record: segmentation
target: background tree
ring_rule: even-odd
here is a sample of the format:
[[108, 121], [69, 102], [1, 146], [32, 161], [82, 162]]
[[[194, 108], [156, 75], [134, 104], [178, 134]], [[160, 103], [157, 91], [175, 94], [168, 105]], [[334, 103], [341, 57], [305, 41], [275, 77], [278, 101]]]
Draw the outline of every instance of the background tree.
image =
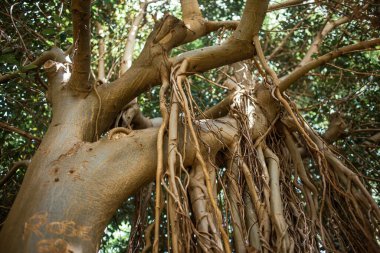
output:
[[[343, 251], [378, 251], [376, 224], [380, 216], [378, 206], [379, 130], [378, 101], [379, 55], [377, 50], [379, 18], [377, 3], [370, 1], [289, 1], [268, 5], [260, 1], [248, 0], [243, 13], [243, 1], [198, 1], [183, 1], [179, 4], [163, 5], [163, 1], [84, 1], [39, 3], [5, 1], [1, 9], [1, 120], [1, 171], [4, 176], [1, 182], [2, 220], [9, 216], [1, 231], [1, 248], [11, 252], [84, 252], [97, 250], [105, 227], [114, 216], [104, 235], [103, 250], [154, 251], [197, 251], [276, 252]], [[121, 241], [113, 237], [118, 226], [127, 233]], [[18, 196], [9, 214], [9, 209], [18, 191]], [[28, 166], [26, 176], [19, 167]]]

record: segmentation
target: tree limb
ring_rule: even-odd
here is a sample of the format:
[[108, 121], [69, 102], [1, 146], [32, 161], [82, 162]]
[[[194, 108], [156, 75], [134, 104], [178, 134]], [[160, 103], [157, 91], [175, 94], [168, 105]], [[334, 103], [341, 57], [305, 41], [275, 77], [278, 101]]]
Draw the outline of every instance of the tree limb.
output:
[[[292, 28], [289, 32], [278, 45], [267, 58], [269, 60], [273, 59], [284, 47], [286, 43], [292, 35], [303, 23], [306, 18], [304, 19], [303, 19]], [[309, 17], [308, 15], [307, 17]]]
[[[230, 20], [224, 21], [211, 21], [205, 20], [205, 24], [207, 28], [207, 31], [210, 32], [215, 31], [223, 27], [227, 29], [236, 29], [241, 21], [234, 21]], [[268, 6], [267, 12], [269, 12], [289, 7], [296, 6], [306, 1], [304, 0], [290, 0], [282, 3], [274, 4]]]
[[225, 116], [228, 112], [229, 111], [231, 102], [232, 102], [235, 95], [236, 94], [232, 93], [227, 96], [221, 101], [217, 104], [211, 107], [205, 111], [202, 115], [202, 117], [211, 119]]
[[205, 25], [207, 33], [208, 33], [219, 30], [220, 28], [224, 28], [230, 30], [234, 30], [238, 27], [239, 21], [234, 21], [230, 20], [224, 21], [210, 21], [206, 20], [205, 23]]
[[7, 173], [0, 181], [0, 187], [2, 187], [16, 172], [19, 168], [23, 166], [28, 167], [29, 163], [30, 165], [30, 160], [22, 160], [20, 161], [14, 162], [12, 167], [11, 168]]
[[42, 53], [41, 55], [28, 65], [22, 66], [20, 70], [10, 73], [2, 75], [0, 75], [0, 83], [3, 83], [18, 77], [23, 73], [27, 73], [33, 70], [36, 70], [43, 65], [46, 61], [51, 60], [58, 62], [62, 62], [62, 63], [67, 61], [67, 59], [64, 53], [61, 49], [57, 47], [53, 47], [48, 51]]
[[73, 67], [71, 78], [69, 82], [69, 86], [76, 92], [88, 92], [91, 88], [90, 72], [91, 56], [91, 42], [90, 44], [91, 36], [90, 22], [91, 10], [91, 0], [73, 0], [71, 4], [73, 25], [74, 48], [74, 52]]
[[20, 129], [8, 124], [9, 123], [1, 122], [0, 123], [0, 128], [4, 129], [10, 132], [14, 132], [17, 133], [22, 136], [31, 140], [34, 140], [40, 143], [41, 142], [41, 138], [34, 136]]
[[337, 113], [335, 113], [331, 115], [330, 119], [330, 123], [327, 129], [323, 135], [322, 136], [326, 142], [330, 144], [337, 140], [340, 136], [341, 137], [344, 132], [348, 126], [341, 114]]
[[289, 7], [293, 7], [301, 4], [307, 1], [305, 0], [288, 0], [280, 3], [274, 4], [273, 4], [268, 7], [268, 12], [277, 10]]
[[104, 59], [105, 53], [105, 45], [103, 36], [104, 36], [103, 32], [104, 33], [102, 25], [97, 21], [96, 24], [97, 35], [99, 36], [98, 45], [99, 58], [98, 63], [98, 81], [105, 83], [105, 63]]
[[295, 69], [294, 71], [280, 79], [280, 83], [279, 87], [281, 91], [283, 91], [289, 88], [291, 84], [298, 80], [300, 78], [304, 76], [307, 72], [320, 66], [326, 63], [331, 60], [348, 53], [361, 50], [372, 48], [380, 44], [380, 39], [374, 39], [366, 41], [362, 41], [358, 43], [343, 47], [319, 57], [309, 62], [303, 66]]
[[313, 41], [309, 49], [302, 60], [299, 65], [302, 66], [311, 61], [313, 55], [318, 53], [321, 44], [323, 40], [326, 36], [329, 33], [337, 27], [341, 25], [346, 23], [352, 19], [346, 16], [336, 20], [328, 21], [325, 25], [322, 30], [318, 32]]
[[145, 0], [140, 4], [140, 8], [138, 13], [134, 19], [133, 19], [131, 27], [127, 37], [126, 43], [123, 55], [120, 66], [120, 76], [123, 74], [131, 67], [133, 58], [133, 52], [134, 50], [137, 33], [139, 27], [146, 14], [146, 10], [149, 4], [156, 1], [149, 1]]
[[[166, 16], [158, 23], [148, 39], [141, 53], [127, 72], [118, 79], [105, 86], [99, 86], [98, 90], [103, 102], [101, 117], [98, 121], [102, 124], [107, 124], [108, 120], [116, 114], [129, 102], [138, 95], [152, 87], [160, 83], [160, 77], [158, 69], [163, 67], [177, 64], [187, 58], [191, 59], [190, 71], [195, 72], [202, 72], [217, 67], [243, 60], [252, 57], [254, 53], [254, 47], [250, 42], [238, 40], [233, 38], [221, 45], [190, 51], [181, 55], [174, 57], [168, 61], [167, 55], [173, 47], [180, 45], [196, 38], [201, 35], [188, 36], [186, 26], [179, 20], [171, 16]], [[99, 128], [102, 131], [108, 127], [105, 125]]]
[[202, 18], [202, 14], [199, 7], [198, 0], [181, 0], [181, 5], [183, 21], [184, 20], [186, 24], [188, 22], [186, 21], [193, 20], [198, 18]]
[[377, 133], [367, 138], [367, 140], [363, 142], [363, 145], [370, 147], [372, 146], [376, 147], [376, 146], [380, 141], [380, 132]]
[[254, 35], [258, 34], [264, 20], [268, 6], [269, 1], [267, 0], [261, 1], [263, 0], [247, 0], [243, 13], [241, 20], [237, 28], [233, 34], [232, 37], [237, 39], [242, 40], [252, 41]]
[[[187, 59], [189, 63], [187, 71], [194, 72], [202, 72], [217, 67], [229, 64], [250, 58], [254, 55], [254, 47], [252, 41], [251, 35], [259, 30], [264, 18], [267, 6], [267, 0], [264, 5], [259, 1], [249, 0], [244, 13], [240, 28], [240, 32], [221, 45], [204, 48], [187, 52], [181, 55], [172, 58], [167, 61], [167, 55], [171, 49], [177, 46], [191, 41], [204, 35], [205, 33], [197, 31], [190, 31], [183, 22], [171, 16], [167, 15], [156, 25], [154, 30], [148, 38], [143, 50], [140, 55], [128, 71], [118, 79], [106, 86], [101, 86], [98, 88], [100, 96], [103, 102], [102, 112], [99, 121], [101, 125], [100, 132], [108, 127], [106, 125], [114, 114], [118, 113], [124, 105], [143, 92], [160, 82], [159, 71], [163, 64], [168, 66], [177, 64]], [[254, 21], [256, 21], [253, 30], [249, 24]], [[251, 8], [256, 8], [253, 12], [247, 10]]]
[[232, 38], [222, 44], [189, 51], [169, 59], [172, 64], [174, 65], [186, 59], [189, 61], [188, 71], [192, 73], [195, 72], [203, 72], [218, 67], [231, 64], [240, 61], [251, 58], [254, 54], [254, 48], [253, 44], [248, 41], [244, 41]]

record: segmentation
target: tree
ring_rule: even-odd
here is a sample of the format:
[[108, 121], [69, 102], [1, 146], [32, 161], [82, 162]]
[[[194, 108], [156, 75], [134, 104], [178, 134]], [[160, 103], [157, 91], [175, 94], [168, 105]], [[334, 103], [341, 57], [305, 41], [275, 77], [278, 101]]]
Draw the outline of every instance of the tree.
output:
[[[279, 78], [275, 60], [306, 18], [307, 9], [298, 22], [280, 42], [277, 38], [265, 40], [278, 43], [261, 48], [265, 37], [259, 34], [265, 18], [272, 11], [311, 3], [294, 0], [269, 5], [268, 1], [247, 0], [240, 21], [210, 21], [205, 19], [196, 0], [181, 1], [182, 20], [167, 14], [156, 22], [139, 56], [130, 66], [136, 30], [131, 29], [120, 69], [120, 76], [111, 81], [105, 76], [106, 58], [101, 22], [96, 23], [98, 38], [97, 77], [92, 73], [91, 24], [91, 0], [71, 0], [73, 42], [67, 51], [54, 47], [18, 70], [0, 75], [0, 82], [10, 81], [43, 67], [48, 81], [47, 97], [51, 104], [53, 117], [29, 165], [16, 199], [1, 231], [0, 246], [10, 252], [93, 252], [97, 250], [105, 227], [119, 206], [130, 196], [154, 180], [145, 190], [147, 202], [154, 186], [154, 217], [145, 229], [143, 251], [159, 252], [166, 248], [176, 252], [210, 251], [217, 252], [267, 252], [362, 251], [379, 252], [378, 237], [379, 207], [373, 198], [364, 177], [329, 144], [346, 133], [340, 116], [335, 113], [327, 130], [322, 137], [307, 124], [286, 92], [300, 79], [310, 83], [305, 74], [337, 58], [353, 52], [376, 49], [380, 42], [376, 35], [355, 42], [346, 34], [323, 43], [329, 35], [344, 24], [358, 23], [367, 28], [376, 24], [376, 6], [373, 2], [347, 1], [340, 3], [313, 2], [314, 11], [319, 8], [328, 14], [305, 53], [281, 56], [283, 65], [286, 61], [295, 65]], [[192, 89], [192, 74], [228, 91], [219, 103], [204, 109], [196, 103]], [[147, 119], [139, 108], [136, 98], [156, 85], [160, 86], [159, 105], [162, 119]], [[180, 46], [204, 37], [220, 29], [232, 30], [221, 44], [189, 50], [180, 54], [171, 54]], [[198, 74], [228, 65], [221, 78], [210, 80]], [[133, 23], [135, 28], [141, 23], [149, 1], [143, 1]], [[40, 140], [4, 123], [1, 127]], [[377, 133], [370, 142], [378, 143]], [[169, 240], [162, 234], [166, 230]], [[298, 49], [295, 43], [288, 46]], [[307, 14], [316, 19], [317, 14]]]

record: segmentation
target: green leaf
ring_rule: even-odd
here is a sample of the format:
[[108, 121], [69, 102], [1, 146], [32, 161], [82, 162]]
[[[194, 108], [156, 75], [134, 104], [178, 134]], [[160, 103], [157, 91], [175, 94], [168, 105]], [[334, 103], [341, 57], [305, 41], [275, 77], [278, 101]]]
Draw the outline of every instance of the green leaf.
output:
[[46, 41], [46, 42], [49, 46], [53, 46], [54, 44], [54, 42], [49, 40]]
[[23, 66], [22, 69], [24, 71], [31, 70], [36, 68], [39, 66], [32, 64], [28, 64], [30, 65]]
[[44, 35], [52, 35], [56, 33], [56, 30], [52, 28], [46, 28], [44, 29], [40, 32]]

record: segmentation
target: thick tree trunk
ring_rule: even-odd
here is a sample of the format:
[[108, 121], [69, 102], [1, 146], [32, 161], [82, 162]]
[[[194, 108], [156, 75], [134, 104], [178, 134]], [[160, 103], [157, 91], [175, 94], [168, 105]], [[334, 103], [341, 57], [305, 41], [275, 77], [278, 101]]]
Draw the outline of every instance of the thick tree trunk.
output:
[[[54, 118], [38, 150], [32, 160], [19, 193], [1, 232], [0, 244], [5, 252], [95, 252], [98, 248], [105, 227], [120, 204], [138, 189], [154, 179], [157, 162], [156, 148], [158, 129], [154, 128], [134, 131], [127, 136], [116, 139], [105, 138], [93, 143], [81, 141], [89, 134], [82, 130], [87, 124], [85, 119], [80, 120], [82, 115], [87, 115], [83, 111], [95, 109], [81, 107], [81, 100], [77, 103], [72, 103], [70, 107], [63, 110], [64, 114]], [[233, 121], [227, 120], [228, 124], [217, 122], [215, 127], [223, 127], [227, 142], [234, 136]], [[209, 133], [204, 133], [203, 140], [207, 142], [213, 147], [220, 150], [221, 144]], [[185, 164], [190, 165], [195, 157], [194, 151], [190, 141], [186, 144], [187, 154]], [[63, 119], [73, 121], [79, 124], [67, 124]], [[78, 107], [82, 112], [78, 113]]]
[[[5, 252], [70, 252], [61, 249], [73, 250], [71, 252], [95, 252], [98, 247], [102, 234], [107, 223], [119, 205], [138, 188], [153, 179], [156, 165], [155, 146], [157, 133], [157, 129], [137, 131], [131, 136], [115, 140], [103, 140], [96, 143], [89, 143], [81, 141], [81, 127], [53, 119], [49, 129], [41, 145], [32, 160], [19, 193], [5, 224], [1, 232], [0, 244]], [[81, 122], [77, 114], [76, 107], [71, 105], [71, 119]], [[148, 153], [152, 154], [150, 159], [141, 159]], [[121, 168], [113, 171], [111, 176], [110, 170], [114, 167]], [[128, 156], [128, 159], [123, 158], [119, 156]]]

